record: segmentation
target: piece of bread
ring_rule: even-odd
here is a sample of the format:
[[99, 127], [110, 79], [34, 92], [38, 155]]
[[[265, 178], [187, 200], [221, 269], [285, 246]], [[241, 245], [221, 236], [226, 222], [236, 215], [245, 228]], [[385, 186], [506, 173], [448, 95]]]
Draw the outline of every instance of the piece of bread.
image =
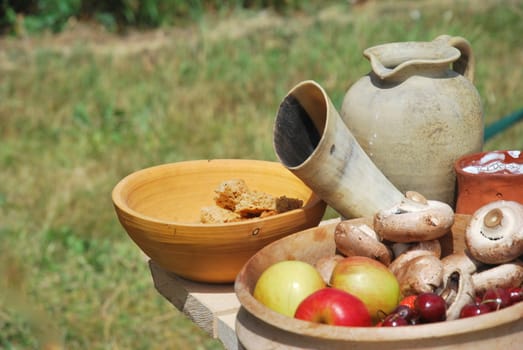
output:
[[214, 192], [214, 197], [215, 205], [211, 206], [203, 207], [200, 214], [200, 221], [203, 223], [223, 223], [234, 222], [246, 219], [258, 217], [265, 217], [273, 215], [302, 207], [303, 201], [299, 199], [284, 196], [276, 197], [266, 193], [257, 191], [250, 191], [244, 180], [240, 179], [232, 179], [221, 182]]
[[217, 206], [234, 211], [237, 204], [240, 198], [244, 193], [248, 193], [249, 190], [244, 180], [240, 179], [233, 179], [224, 181], [215, 189], [214, 194], [214, 200]]
[[303, 201], [299, 199], [286, 197], [287, 196], [280, 196], [280, 197], [276, 199], [276, 209], [278, 213], [282, 213], [288, 211], [300, 208], [303, 206]]
[[269, 194], [255, 191], [250, 192], [242, 193], [235, 207], [235, 212], [244, 217], [249, 217], [260, 216], [261, 212], [272, 211], [276, 211], [276, 198]]
[[207, 206], [200, 209], [200, 219], [201, 223], [213, 224], [216, 223], [227, 223], [239, 221], [242, 219], [240, 215], [232, 211], [220, 207], [215, 205], [211, 206]]

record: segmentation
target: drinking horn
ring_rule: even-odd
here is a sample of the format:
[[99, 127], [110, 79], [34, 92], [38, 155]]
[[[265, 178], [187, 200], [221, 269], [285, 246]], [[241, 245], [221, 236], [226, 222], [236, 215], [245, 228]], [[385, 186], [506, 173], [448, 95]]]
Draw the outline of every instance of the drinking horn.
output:
[[344, 218], [371, 217], [380, 210], [389, 208], [400, 202], [404, 196], [385, 176], [366, 154], [345, 124], [323, 88], [315, 81], [308, 80], [295, 85], [281, 103], [274, 123], [273, 138], [274, 150], [281, 163], [304, 182], [321, 198]]

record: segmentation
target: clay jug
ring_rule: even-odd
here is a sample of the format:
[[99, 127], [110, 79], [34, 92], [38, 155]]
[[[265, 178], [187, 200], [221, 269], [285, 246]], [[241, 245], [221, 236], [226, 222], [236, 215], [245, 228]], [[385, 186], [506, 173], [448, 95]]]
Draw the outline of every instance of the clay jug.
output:
[[455, 204], [455, 181], [454, 162], [462, 155], [481, 151], [483, 144], [484, 121], [481, 99], [473, 83], [475, 63], [471, 46], [465, 38], [442, 35], [429, 42], [388, 43], [368, 48], [363, 53], [370, 63], [373, 70], [353, 84], [345, 94], [340, 115], [361, 146], [386, 177], [402, 192], [412, 190], [422, 193], [426, 198], [443, 201], [451, 205]]

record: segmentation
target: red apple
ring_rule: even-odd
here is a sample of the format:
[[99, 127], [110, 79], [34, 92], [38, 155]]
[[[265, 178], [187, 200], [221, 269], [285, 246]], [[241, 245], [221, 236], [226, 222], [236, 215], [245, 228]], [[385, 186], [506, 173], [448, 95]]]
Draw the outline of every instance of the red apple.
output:
[[371, 317], [364, 303], [356, 297], [344, 291], [334, 288], [326, 287], [313, 293], [306, 298], [298, 305], [295, 316], [298, 319], [319, 323], [332, 325], [343, 326], [363, 327], [372, 325]]
[[361, 299], [366, 306], [374, 322], [377, 322], [383, 314], [388, 314], [392, 312], [398, 304], [401, 297], [399, 284], [394, 274], [383, 264], [373, 259], [361, 256], [351, 256], [339, 261], [336, 265], [331, 275], [330, 285], [335, 288], [341, 289]]
[[309, 295], [316, 291], [326, 286], [321, 275], [314, 266], [305, 262], [296, 260], [285, 260], [270, 265], [260, 276], [256, 283], [253, 294], [254, 298], [266, 306], [273, 310], [290, 317], [294, 316], [298, 304]]

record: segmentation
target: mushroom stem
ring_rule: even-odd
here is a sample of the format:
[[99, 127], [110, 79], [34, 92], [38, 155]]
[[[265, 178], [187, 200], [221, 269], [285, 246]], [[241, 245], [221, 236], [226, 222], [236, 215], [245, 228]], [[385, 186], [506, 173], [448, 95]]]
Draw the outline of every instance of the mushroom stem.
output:
[[467, 304], [473, 301], [474, 292], [474, 288], [471, 275], [458, 268], [454, 270], [446, 273], [443, 280], [443, 286], [439, 293], [445, 300], [447, 304], [446, 319], [449, 320], [453, 320], [458, 319], [462, 308]]
[[405, 197], [413, 201], [421, 204], [426, 205], [428, 204], [427, 199], [421, 194], [415, 191], [407, 191]]
[[500, 225], [502, 221], [503, 217], [503, 213], [499, 208], [495, 208], [491, 210], [485, 215], [485, 216], [483, 221], [485, 226], [489, 228], [494, 228]]

